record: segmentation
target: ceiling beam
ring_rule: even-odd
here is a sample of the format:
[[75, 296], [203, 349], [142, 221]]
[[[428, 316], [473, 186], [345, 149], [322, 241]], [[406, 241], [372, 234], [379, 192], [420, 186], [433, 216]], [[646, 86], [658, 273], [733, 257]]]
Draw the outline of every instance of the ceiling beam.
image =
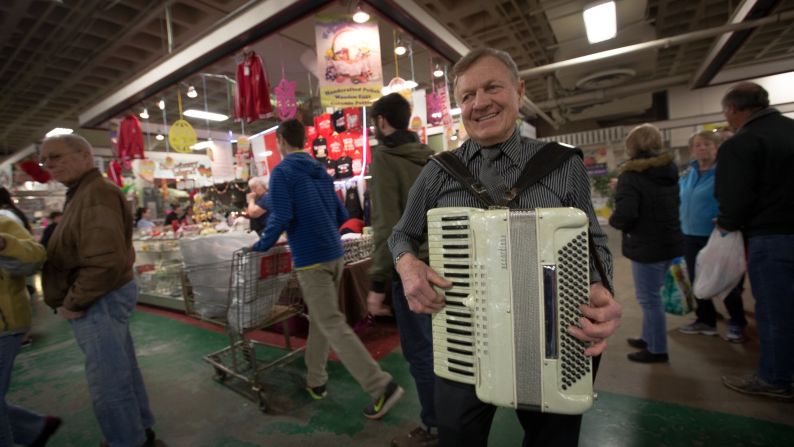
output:
[[[707, 86], [722, 69], [750, 36], [755, 27], [744, 29], [722, 35], [717, 39], [696, 71], [690, 86], [693, 89]], [[767, 17], [780, 0], [744, 0], [737, 8], [729, 20], [728, 24], [736, 24], [761, 18]]]
[[122, 112], [138, 102], [177, 82], [208, 65], [236, 51], [246, 45], [276, 31], [326, 3], [320, 0], [269, 0], [246, 5], [229, 15], [215, 29], [136, 78], [129, 81], [125, 86], [96, 103], [79, 115], [80, 126], [93, 127]]
[[751, 29], [768, 24], [788, 21], [794, 19], [794, 11], [786, 11], [765, 18], [725, 25], [687, 33], [676, 36], [658, 39], [650, 41], [604, 51], [519, 71], [519, 76], [524, 77], [536, 76], [569, 67], [581, 65], [625, 55], [660, 48], [664, 48], [692, 41], [709, 38], [728, 32]]

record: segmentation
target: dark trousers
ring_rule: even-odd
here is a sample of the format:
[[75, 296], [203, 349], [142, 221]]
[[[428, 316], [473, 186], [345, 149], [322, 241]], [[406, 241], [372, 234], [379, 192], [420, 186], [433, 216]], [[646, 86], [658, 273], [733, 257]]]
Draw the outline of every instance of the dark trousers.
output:
[[[745, 317], [742, 298], [744, 280], [744, 276], [738, 284], [727, 296], [724, 301], [730, 317], [729, 324], [741, 327], [747, 326], [747, 322]], [[706, 245], [709, 238], [706, 236], [694, 236], [684, 235], [685, 247], [685, 259], [687, 266], [690, 281], [694, 284], [696, 273], [695, 268], [697, 255]], [[697, 299], [697, 305], [696, 312], [697, 320], [710, 326], [716, 326], [716, 310], [714, 305], [712, 299]]]
[[[496, 407], [482, 402], [477, 398], [474, 386], [463, 384], [437, 377], [435, 393], [440, 445], [442, 447], [486, 447]], [[574, 447], [578, 446], [582, 415], [564, 415], [522, 410], [516, 410], [516, 414], [525, 434], [521, 447]], [[600, 360], [600, 356], [593, 358], [593, 378], [595, 378]]]
[[421, 407], [421, 419], [426, 428], [437, 427], [434, 399], [435, 376], [433, 368], [432, 327], [431, 315], [416, 313], [410, 310], [406, 300], [401, 279], [397, 273], [392, 271], [392, 304], [399, 331], [401, 347], [405, 358], [408, 362], [410, 372], [415, 382]]

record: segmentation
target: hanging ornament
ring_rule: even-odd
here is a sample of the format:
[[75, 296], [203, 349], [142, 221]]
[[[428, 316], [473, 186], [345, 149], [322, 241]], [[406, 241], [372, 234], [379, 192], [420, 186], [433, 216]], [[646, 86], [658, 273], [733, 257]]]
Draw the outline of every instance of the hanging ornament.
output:
[[295, 94], [296, 86], [297, 82], [292, 82], [287, 80], [284, 75], [284, 69], [282, 65], [282, 78], [278, 85], [275, 87], [275, 91], [277, 100], [277, 115], [282, 121], [294, 118], [297, 111], [297, 102]]
[[173, 123], [169, 131], [168, 137], [170, 145], [176, 152], [189, 153], [192, 151], [191, 146], [197, 143], [197, 138], [196, 133], [192, 126], [188, 122], [183, 119], [183, 114], [181, 96], [181, 92], [177, 85], [178, 108], [180, 119]]

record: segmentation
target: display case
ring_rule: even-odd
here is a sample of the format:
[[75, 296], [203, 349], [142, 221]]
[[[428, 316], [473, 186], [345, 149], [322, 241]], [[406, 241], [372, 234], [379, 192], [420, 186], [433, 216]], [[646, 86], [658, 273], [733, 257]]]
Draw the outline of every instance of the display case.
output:
[[134, 247], [136, 252], [135, 273], [139, 289], [139, 303], [147, 304], [181, 311], [185, 310], [181, 284], [182, 258], [178, 240], [171, 238], [156, 239], [152, 238], [134, 239]]

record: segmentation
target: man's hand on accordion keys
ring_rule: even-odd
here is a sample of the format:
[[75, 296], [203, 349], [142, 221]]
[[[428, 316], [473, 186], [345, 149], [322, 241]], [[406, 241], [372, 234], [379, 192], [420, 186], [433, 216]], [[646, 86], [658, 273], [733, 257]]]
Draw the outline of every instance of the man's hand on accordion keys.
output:
[[415, 312], [420, 313], [432, 313], [441, 309], [445, 303], [443, 297], [436, 292], [433, 285], [446, 289], [452, 287], [452, 283], [446, 280], [426, 264], [410, 253], [406, 253], [400, 256], [395, 267], [402, 280], [405, 295], [410, 309]]
[[580, 340], [593, 343], [585, 352], [586, 355], [593, 356], [601, 354], [607, 345], [606, 338], [612, 335], [620, 324], [621, 314], [621, 307], [614, 299], [612, 295], [599, 281], [590, 285], [589, 299], [591, 305], [582, 305], [581, 309], [584, 317], [580, 319], [580, 327], [572, 326], [568, 328], [569, 333]]

